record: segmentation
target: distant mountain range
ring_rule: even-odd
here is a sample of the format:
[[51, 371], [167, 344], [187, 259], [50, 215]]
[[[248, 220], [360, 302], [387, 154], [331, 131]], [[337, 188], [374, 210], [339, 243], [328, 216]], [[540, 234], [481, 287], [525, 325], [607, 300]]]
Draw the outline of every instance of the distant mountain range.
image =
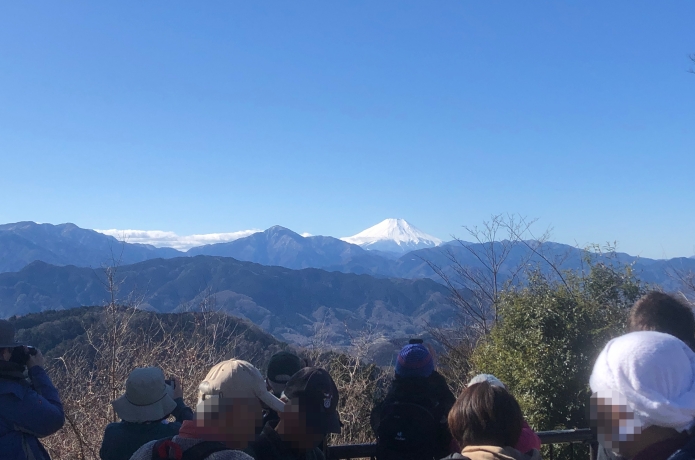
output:
[[[119, 242], [116, 238], [69, 224], [54, 225], [29, 222], [0, 225], [0, 272], [17, 271], [36, 260], [55, 265], [71, 265], [96, 268], [118, 261], [123, 265], [159, 258], [163, 259], [200, 255], [230, 257], [238, 260], [293, 269], [315, 268], [346, 273], [364, 274], [384, 278], [404, 278], [408, 279], [429, 278], [442, 281], [430, 267], [431, 263], [443, 268], [446, 273], [454, 275], [450, 257], [454, 257], [464, 265], [482, 268], [482, 263], [457, 241], [445, 243], [427, 235], [401, 219], [389, 219], [355, 236], [341, 239], [325, 236], [302, 236], [286, 228], [277, 226], [228, 243], [219, 243], [196, 247], [183, 252], [170, 248], [158, 248], [148, 245]], [[675, 268], [684, 271], [695, 271], [695, 258], [681, 258], [658, 260], [634, 257], [627, 254], [615, 254], [616, 259], [622, 263], [633, 264], [636, 275], [646, 282], [660, 285], [669, 290], [678, 289], [681, 285], [668, 274]], [[546, 257], [557, 262], [562, 269], [580, 269], [585, 251], [565, 244], [547, 242], [540, 247]], [[528, 250], [522, 245], [517, 245], [501, 270], [503, 276], [527, 258]], [[395, 245], [404, 251], [409, 247], [426, 246], [409, 252], [383, 251]], [[469, 246], [475, 252], [483, 252], [480, 245], [473, 244]], [[540, 263], [540, 258], [534, 256], [528, 263]], [[348, 242], [360, 242], [362, 246]]]
[[[151, 260], [118, 268], [119, 294], [124, 303], [137, 303], [139, 308], [163, 313], [195, 310], [204, 300], [212, 301], [215, 308], [249, 320], [282, 340], [304, 345], [319, 334], [334, 344], [343, 344], [360, 331], [371, 328], [392, 337], [405, 337], [423, 332], [428, 325], [443, 324], [451, 319], [453, 310], [448, 301], [448, 291], [444, 286], [431, 280], [380, 279], [365, 275], [348, 274], [314, 269], [294, 270], [239, 261], [228, 257], [199, 256]], [[104, 305], [109, 297], [104, 285], [104, 271], [72, 266], [59, 267], [36, 260], [20, 271], [0, 274], [0, 317], [94, 305]]]
[[28, 222], [19, 222], [10, 224], [0, 225], [0, 272], [16, 271], [37, 260], [56, 265], [69, 265], [99, 267], [105, 264], [111, 264], [114, 259], [126, 264], [158, 258], [169, 258], [183, 255], [183, 253], [170, 248], [157, 248], [153, 246], [140, 244], [123, 244], [115, 238], [94, 231], [81, 228], [69, 223], [57, 225]]
[[220, 243], [191, 248], [186, 255], [205, 255], [231, 257], [240, 260], [255, 262], [265, 265], [275, 265], [294, 269], [311, 268], [320, 268], [335, 271], [363, 274], [378, 274], [388, 272], [391, 261], [379, 254], [369, 252], [356, 245], [348, 243], [332, 237], [318, 236], [304, 237], [284, 227], [275, 226], [265, 231], [227, 243]]
[[[346, 344], [350, 337], [367, 328], [395, 339], [422, 333], [428, 325], [450, 324], [453, 311], [448, 299], [449, 293], [431, 266], [437, 266], [450, 276], [457, 276], [452, 258], [464, 266], [484, 269], [483, 263], [475, 255], [491, 249], [500, 254], [503, 242], [494, 243], [492, 248], [476, 244], [454, 242], [442, 243], [400, 220], [388, 220], [353, 237], [341, 239], [323, 236], [302, 236], [280, 225], [230, 242], [196, 247], [184, 252], [173, 249], [120, 242], [114, 237], [68, 224], [54, 225], [28, 222], [0, 225], [0, 317], [94, 305], [103, 305], [107, 300], [102, 267], [117, 264], [121, 296], [140, 302], [140, 308], [163, 313], [194, 309], [206, 298], [213, 299], [216, 308], [251, 321], [284, 341], [305, 345], [321, 335], [334, 345]], [[680, 289], [680, 284], [672, 275], [673, 271], [695, 272], [695, 258], [681, 258], [663, 260], [643, 259], [618, 252], [602, 259], [608, 263], [631, 264], [634, 272], [641, 280], [671, 290]], [[561, 269], [583, 269], [586, 251], [568, 245], [546, 242], [537, 249]], [[530, 256], [526, 245], [516, 244], [499, 270], [503, 280], [521, 263], [548, 268], [539, 255]]]

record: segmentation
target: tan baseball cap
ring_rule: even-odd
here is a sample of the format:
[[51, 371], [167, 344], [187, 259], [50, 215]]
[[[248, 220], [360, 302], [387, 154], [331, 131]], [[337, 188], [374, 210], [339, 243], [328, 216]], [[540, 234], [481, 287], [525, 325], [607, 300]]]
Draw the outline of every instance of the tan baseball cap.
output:
[[283, 412], [285, 404], [267, 390], [265, 381], [259, 370], [249, 363], [243, 360], [231, 359], [217, 364], [211, 368], [204, 380], [199, 386], [199, 403], [213, 396], [222, 399], [250, 399], [255, 398], [261, 401], [276, 412]]

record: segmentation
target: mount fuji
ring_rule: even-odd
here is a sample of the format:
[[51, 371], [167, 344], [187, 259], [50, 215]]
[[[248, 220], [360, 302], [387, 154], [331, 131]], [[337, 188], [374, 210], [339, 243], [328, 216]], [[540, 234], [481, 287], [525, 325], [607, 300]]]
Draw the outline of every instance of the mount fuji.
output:
[[415, 250], [430, 248], [438, 246], [442, 244], [441, 240], [433, 236], [427, 234], [413, 226], [403, 219], [395, 219], [391, 218], [383, 221], [353, 236], [341, 238], [343, 241], [360, 246], [365, 249], [386, 252], [402, 254]]

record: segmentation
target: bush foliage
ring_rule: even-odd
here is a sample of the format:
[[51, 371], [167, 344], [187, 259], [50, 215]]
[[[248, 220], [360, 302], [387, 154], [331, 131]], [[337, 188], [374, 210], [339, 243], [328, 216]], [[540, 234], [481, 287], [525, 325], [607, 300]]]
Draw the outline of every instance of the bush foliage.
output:
[[530, 424], [540, 430], [589, 427], [587, 408], [590, 395], [588, 381], [594, 360], [607, 341], [624, 332], [628, 309], [643, 292], [643, 288], [628, 268], [620, 269], [604, 264], [593, 264], [587, 273], [566, 273], [559, 279], [551, 279], [538, 273], [531, 274], [524, 288], [503, 293], [500, 304], [501, 319], [473, 352], [471, 362], [473, 373], [491, 373], [500, 378], [517, 398]]

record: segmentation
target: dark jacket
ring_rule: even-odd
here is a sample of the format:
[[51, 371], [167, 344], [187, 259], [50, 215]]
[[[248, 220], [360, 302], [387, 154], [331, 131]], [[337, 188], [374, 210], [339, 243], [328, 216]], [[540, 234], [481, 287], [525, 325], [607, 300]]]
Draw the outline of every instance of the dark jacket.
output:
[[148, 442], [178, 435], [183, 420], [192, 420], [194, 415], [192, 410], [185, 405], [182, 398], [176, 398], [177, 408], [171, 413], [177, 421], [166, 424], [160, 422], [142, 423], [135, 423], [123, 421], [107, 425], [99, 453], [102, 460], [129, 460], [134, 453], [142, 446]]
[[685, 445], [678, 449], [675, 453], [670, 456], [668, 460], [695, 460], [695, 436], [691, 436]]
[[275, 411], [271, 409], [266, 409], [263, 411], [262, 424], [257, 434], [259, 435], [262, 433], [263, 429], [268, 423], [272, 423], [274, 427], [278, 423], [280, 419], [279, 414]]
[[649, 446], [634, 456], [632, 460], [695, 460], [695, 436], [691, 433], [684, 432], [676, 436], [656, 443]]
[[448, 414], [456, 400], [442, 375], [435, 371], [428, 378], [412, 377], [405, 378], [396, 376], [391, 385], [384, 400], [375, 406], [371, 413], [370, 422], [372, 429], [376, 435], [378, 431], [384, 409], [394, 402], [405, 402], [418, 404], [428, 408], [436, 420], [440, 421], [438, 444], [441, 448], [437, 458], [441, 458], [451, 453], [452, 438], [448, 428], [447, 418]]
[[15, 363], [2, 362], [0, 368], [0, 451], [2, 459], [15, 460], [33, 459], [40, 460], [51, 459], [38, 439], [50, 435], [61, 429], [65, 420], [63, 408], [57, 389], [53, 385], [45, 370], [38, 366], [31, 367], [28, 372], [31, 383], [23, 378], [12, 375], [12, 372], [6, 372], [8, 366]]
[[256, 460], [325, 460], [325, 456], [319, 447], [305, 451], [300, 451], [293, 448], [290, 443], [283, 441], [279, 434], [275, 430], [276, 423], [271, 422], [266, 425], [261, 433], [253, 443], [244, 451]]
[[602, 446], [599, 445], [597, 456], [597, 460], [627, 460], [622, 457], [617, 455], [610, 450], [607, 449]]

